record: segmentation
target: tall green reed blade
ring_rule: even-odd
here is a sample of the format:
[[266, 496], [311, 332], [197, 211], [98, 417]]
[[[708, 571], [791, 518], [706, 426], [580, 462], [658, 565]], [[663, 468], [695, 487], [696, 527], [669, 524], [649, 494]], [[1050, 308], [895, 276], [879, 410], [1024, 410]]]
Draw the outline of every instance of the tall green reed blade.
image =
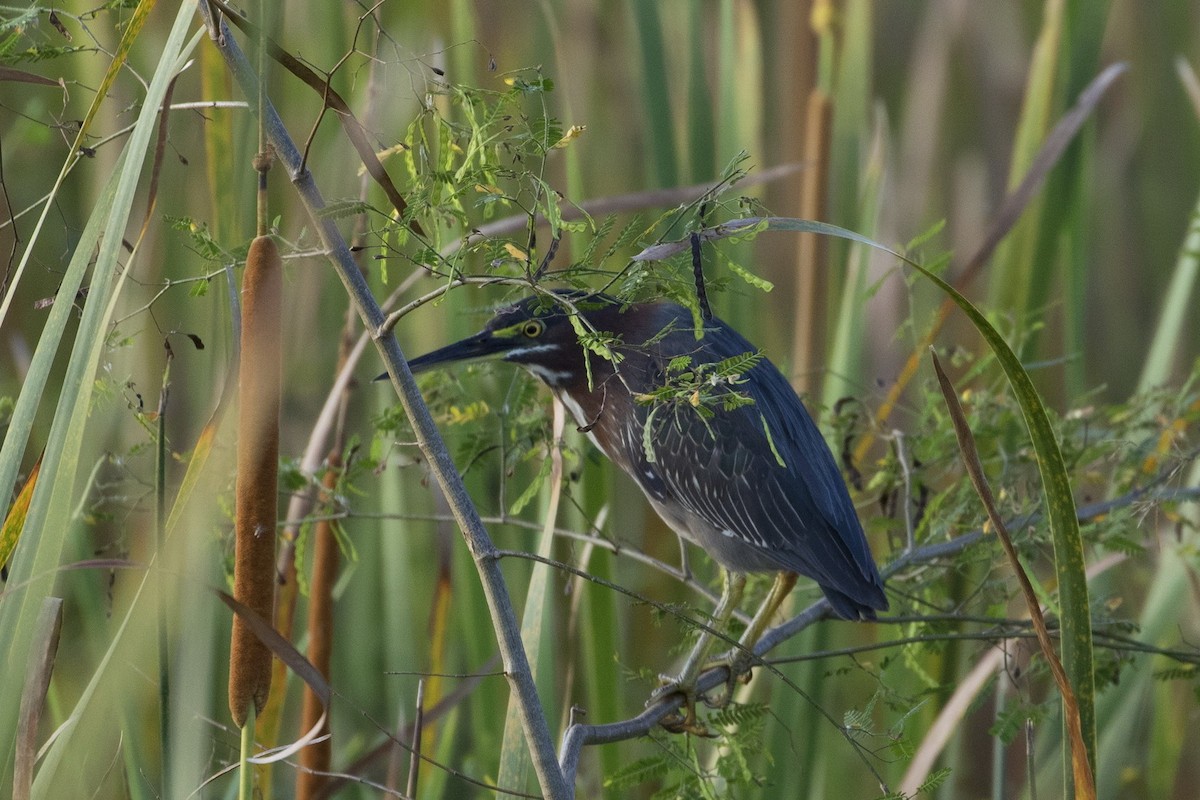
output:
[[[1042, 27], [1033, 52], [1009, 170], [1009, 191], [1015, 189], [1027, 173], [1049, 128], [1053, 114], [1056, 76], [1062, 47], [1064, 0], [1048, 0], [1043, 9]], [[1045, 199], [1040, 196], [1031, 200], [1028, 211], [1004, 243], [999, 247], [992, 267], [989, 300], [992, 305], [1017, 315], [1018, 325], [1029, 309], [1041, 212]]]
[[[40, 403], [64, 332], [73, 319], [74, 304], [92, 255], [98, 244], [118, 186], [122, 162], [118, 161], [116, 168], [95, 202], [92, 213], [78, 241], [41, 334], [19, 395], [15, 404], [0, 454], [0, 497], [11, 497]], [[11, 620], [8, 612], [14, 607], [11, 600], [0, 604], [0, 633], [5, 641], [10, 641], [11, 630], [5, 627]], [[14, 561], [9, 586], [19, 586], [23, 575], [27, 578], [34, 573], [28, 568], [22, 570], [22, 561]], [[22, 662], [18, 660], [5, 661], [7, 674]], [[36, 543], [26, 545], [26, 555]], [[30, 530], [27, 516], [25, 529]]]
[[[870, 248], [855, 243], [850, 248], [841, 284], [838, 312], [831, 321], [832, 337], [829, 349], [827, 374], [824, 381], [822, 403], [826, 409], [832, 408], [841, 398], [852, 395], [862, 383], [863, 356], [865, 345], [865, 328], [861, 323], [868, 296], [868, 274], [870, 263]], [[884, 131], [880, 122], [875, 127], [860, 186], [860, 202], [861, 214], [856, 227], [870, 231], [876, 230], [882, 205], [882, 185], [886, 167], [885, 162]]]
[[1185, 344], [1184, 325], [1189, 313], [1194, 309], [1192, 298], [1200, 272], [1200, 198], [1192, 213], [1188, 230], [1180, 250], [1155, 331], [1152, 343], [1146, 356], [1138, 384], [1138, 392], [1145, 392], [1163, 384], [1169, 377], [1173, 360], [1181, 345]]
[[851, 225], [859, 218], [860, 198], [856, 189], [860, 181], [864, 132], [871, 130], [869, 117], [872, 102], [873, 24], [874, 14], [871, 0], [848, 0], [840, 18], [842, 33], [839, 47], [825, 46], [827, 38], [822, 39], [823, 49], [836, 53], [836, 71], [829, 89], [834, 108], [832, 125], [830, 162], [830, 218]]
[[[187, 5], [180, 10], [142, 104], [141, 113], [77, 249], [51, 315], [51, 322], [39, 343], [28, 381], [18, 402], [30, 423], [75, 295], [69, 284], [81, 278], [94, 247], [98, 248], [87, 297], [46, 447], [39, 482], [31, 501], [24, 534], [14, 555], [9, 586], [21, 586], [19, 593], [0, 604], [0, 640], [10, 643], [0, 684], [0, 697], [18, 697], [29, 633], [41, 601], [52, 590], [76, 504], [75, 479], [86, 434], [94, 380], [107, 344], [106, 335], [127, 271], [121, 271], [123, 236], [131, 213], [149, 144], [155, 134], [158, 111], [168, 86], [200, 38], [199, 31], [187, 42], [193, 9]], [[5, 484], [18, 465], [30, 429], [25, 422], [22, 429], [10, 428], [0, 459]], [[0, 752], [9, 752], [16, 709], [0, 706]], [[59, 734], [35, 785], [35, 792], [52, 757], [71, 739], [69, 731]]]
[[[1004, 549], [1027, 606], [1040, 651], [1048, 664], [1062, 699], [1063, 719], [1070, 745], [1070, 756], [1064, 755], [1064, 761], [1071, 771], [1076, 800], [1095, 800], [1095, 783], [1092, 762], [1083, 739], [1078, 706], [1071, 683], [1056, 652], [1041, 607], [1041, 602], [1026, 572], [998, 509], [975, 444], [974, 436], [958, 398], [958, 392], [944, 371], [935, 351], [931, 349], [933, 366], [955, 431], [961, 458], [994, 533]], [[994, 795], [1003, 797], [1003, 757], [994, 758]]]
[[690, 181], [695, 182], [710, 179], [716, 172], [715, 146], [715, 135], [716, 121], [714, 117], [712, 97], [708, 84], [706, 69], [709, 59], [703, 43], [707, 41], [706, 23], [709, 16], [703, 4], [695, 3], [688, 7], [688, 25], [692, 46], [688, 50], [687, 119], [687, 149]]
[[[715, 128], [715, 136], [712, 145], [712, 170], [720, 163], [725, 163], [743, 149], [748, 149], [751, 137], [742, 138], [744, 129], [739, 123], [752, 116], [745, 107], [749, 103], [757, 109], [760, 105], [759, 98], [746, 88], [761, 86], [760, 81], [754, 80], [745, 74], [748, 64], [738, 59], [738, 35], [737, 12], [733, 0], [720, 0], [716, 17], [717, 52], [715, 82], [717, 101], [715, 113], [710, 112]], [[710, 62], [709, 58], [702, 58], [699, 47], [694, 46], [692, 52], [693, 70], [700, 70], [700, 64]], [[693, 180], [701, 180], [711, 177], [711, 173], [699, 174], [693, 170]], [[704, 4], [691, 4], [695, 14], [708, 7]], [[693, 42], [706, 41], [696, 37], [704, 33], [698, 26]], [[695, 134], [690, 145], [695, 146]], [[761, 126], [755, 126], [753, 130], [761, 130]]]
[[657, 0], [632, 0], [634, 24], [641, 55], [641, 94], [644, 112], [644, 129], [647, 133], [649, 145], [646, 149], [650, 157], [654, 185], [661, 187], [677, 186], [679, 174], [674, 139], [673, 117], [668, 88], [670, 75], [666, 66], [663, 34]]
[[[1068, 396], [1080, 396], [1086, 389], [1084, 361], [1082, 357], [1086, 335], [1087, 296], [1095, 253], [1092, 244], [1096, 238], [1089, 224], [1094, 217], [1095, 192], [1089, 190], [1092, 177], [1092, 156], [1096, 149], [1094, 136], [1085, 133], [1068, 147], [1059, 167], [1047, 178], [1037, 251], [1027, 310], [1044, 308], [1055, 299], [1052, 292], [1056, 280], [1061, 281], [1064, 327], [1061, 351], [1069, 356], [1065, 364], [1065, 383]], [[1055, 108], [1059, 109], [1085, 89], [1100, 64], [1100, 51], [1110, 4], [1107, 0], [1067, 0], [1063, 23], [1062, 57], [1059, 61]], [[1061, 264], [1061, 276], [1057, 275], [1056, 264]]]
[[[121, 237], [119, 230], [112, 236], [112, 212], [123, 185], [128, 160], [123, 152], [84, 229], [42, 332], [0, 452], [0, 496], [10, 496], [61, 339], [72, 319], [75, 300], [93, 253], [102, 241], [112, 242], [108, 261], [96, 265], [73, 353], [63, 385], [35, 491], [32, 496], [21, 539], [16, 543], [7, 590], [0, 606], [0, 640], [8, 643], [0, 685], [0, 752], [9, 752], [17, 709], [10, 699], [19, 697], [28, 640], [37, 610], [51, 591], [69, 527], [66, 512], [72, 505], [70, 494], [78, 464], [81, 426], [69, 425], [74, 418], [82, 422], [86, 414], [96, 362], [86, 358], [90, 344], [103, 341], [102, 315], [116, 262], [114, 250]], [[132, 200], [132, 192], [124, 193], [126, 215]], [[53, 494], [60, 502], [50, 503]]]
[[[1064, 337], [1061, 347], [1066, 354], [1077, 357], [1083, 347], [1088, 273], [1092, 263], [1087, 225], [1091, 201], [1086, 182], [1091, 141], [1086, 136], [1072, 143], [1043, 190], [998, 252], [992, 269], [990, 299], [994, 306], [1013, 314], [1018, 326], [1048, 304], [1055, 281], [1061, 281]], [[1053, 0], [1043, 7], [1043, 24], [1032, 58], [1010, 171], [1010, 190], [1023, 179], [1057, 112], [1087, 84], [1096, 69], [1109, 3], [1084, 0]], [[1084, 365], [1081, 358], [1071, 358], [1066, 365], [1067, 390], [1078, 394], [1084, 390]], [[1028, 352], [1038, 337], [1034, 331], [1019, 345], [1019, 352]]]
[[[521, 637], [529, 658], [530, 668], [539, 685], [545, 682], [546, 676], [554, 674], [556, 659], [551, 648], [547, 647], [554, 630], [550, 609], [546, 602], [548, 588], [553, 578], [552, 568], [546, 563], [536, 563], [533, 568], [526, 596], [521, 628]], [[520, 709], [515, 701], [510, 700], [506, 715], [497, 782], [500, 787], [524, 791], [533, 772], [532, 760], [520, 721]], [[547, 509], [537, 552], [542, 559], [551, 557], [563, 481], [563, 457], [560, 447], [565, 421], [565, 407], [556, 400], [553, 409], [553, 429], [549, 458], [551, 463]], [[542, 696], [547, 697], [550, 693], [542, 691]]]
[[[120, 244], [120, 233], [107, 217], [118, 191], [122, 162], [118, 161], [109, 182], [102, 191], [77, 245], [42, 333], [10, 422], [0, 454], [0, 496], [10, 497], [32, 427], [33, 418], [46, 386], [50, 368], [63, 334], [73, 312], [73, 306], [91, 257], [103, 233], [110, 232], [116, 239], [108, 245], [108, 253], [114, 253]], [[74, 145], [45, 204], [46, 209], [53, 206], [59, 187], [78, 158], [77, 145], [83, 141], [112, 81], [120, 70], [136, 37], [154, 3], [141, 3], [131, 20], [94, 102], [81, 126]], [[0, 308], [0, 321], [4, 318], [25, 266], [39, 240], [45, 216], [44, 210], [23, 252]], [[89, 292], [104, 288], [104, 282], [97, 288], [94, 277]], [[97, 300], [91, 307], [99, 307], [103, 300]], [[0, 618], [0, 632], [5, 629]], [[130, 193], [133, 188], [122, 184]]]

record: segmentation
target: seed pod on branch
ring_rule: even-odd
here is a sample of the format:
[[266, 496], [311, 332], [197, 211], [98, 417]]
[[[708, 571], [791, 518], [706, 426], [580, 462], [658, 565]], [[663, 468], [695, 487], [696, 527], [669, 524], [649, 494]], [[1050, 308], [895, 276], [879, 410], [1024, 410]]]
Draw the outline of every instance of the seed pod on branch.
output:
[[[234, 597], [267, 621], [272, 620], [275, 586], [275, 559], [281, 363], [282, 261], [273, 238], [258, 235], [250, 245], [243, 282], [241, 349], [239, 371], [239, 404], [235, 520], [236, 539]], [[268, 698], [271, 679], [271, 652], [236, 615], [232, 627], [229, 686], [229, 701], [232, 718], [240, 728], [245, 724], [249, 701], [260, 711]]]

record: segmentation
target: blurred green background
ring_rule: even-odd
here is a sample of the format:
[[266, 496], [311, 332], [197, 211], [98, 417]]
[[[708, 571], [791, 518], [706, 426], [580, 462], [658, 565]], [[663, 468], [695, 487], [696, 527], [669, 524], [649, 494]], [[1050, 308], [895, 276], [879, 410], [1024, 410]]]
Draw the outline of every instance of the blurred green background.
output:
[[[286, 51], [331, 79], [361, 120], [402, 194], [424, 197], [448, 148], [437, 122], [465, 123], [445, 84], [510, 93], [510, 78], [548, 77], [553, 90], [513, 101], [529, 114], [587, 128], [567, 146], [524, 165], [572, 204], [714, 182], [743, 150], [751, 185], [734, 187], [715, 222], [745, 212], [820, 218], [907, 252], [956, 280], [1051, 129], [1104, 66], [1128, 64], [982, 272], [962, 288], [1019, 351], [1071, 444], [1081, 507], [1170, 472], [1173, 486], [1194, 487], [1195, 389], [1189, 378], [1200, 350], [1194, 302], [1200, 181], [1200, 91], [1183, 75], [1200, 63], [1200, 4], [1184, 0], [1096, 2], [548, 0], [527, 4], [454, 1], [364, 4], [282, 2], [247, 10]], [[0, 333], [1, 464], [22, 482], [48, 441], [61, 396], [84, 397], [78, 463], [61, 467], [50, 571], [32, 571], [28, 528], [12, 564], [14, 576], [0, 595], [0, 632], [24, 631], [15, 600], [41, 593], [65, 597], [64, 628], [39, 743], [66, 719], [76, 726], [67, 766], [38, 776], [42, 796], [186, 796], [237, 756], [223, 697], [229, 614], [208, 589], [225, 585], [231, 550], [233, 423], [220, 402], [233, 352], [231, 290], [254, 227], [256, 128], [247, 108], [211, 106], [211, 101], [243, 101], [213, 45], [202, 37], [175, 85], [154, 206], [148, 206], [151, 158], [146, 156], [116, 263], [129, 269], [92, 360], [95, 382], [71, 384], [66, 344], [54, 359], [26, 436], [10, 424], [55, 294], [126, 143], [166, 44], [173, 8], [155, 8], [91, 123], [86, 154], [65, 178], [40, 228], [34, 225], [133, 13], [130, 3], [0, 11], [0, 54], [6, 67], [64, 82], [59, 88], [0, 74], [5, 312]], [[581, 767], [578, 795], [760, 797], [878, 797], [883, 790], [831, 719], [852, 730], [871, 766], [895, 789], [954, 688], [1003, 638], [989, 621], [1022, 615], [993, 544], [978, 554], [895, 582], [893, 610], [915, 618], [891, 627], [822, 623], [786, 645], [780, 654], [839, 653], [784, 669], [793, 685], [759, 677], [746, 715], [720, 746], [656, 737], [588, 750]], [[933, 320], [942, 297], [881, 251], [774, 231], [707, 255], [715, 311], [761, 346], [801, 390], [835, 444], [850, 425], [866, 484], [855, 494], [881, 564], [898, 554], [905, 532], [895, 496], [907, 489], [921, 508], [919, 541], [938, 541], [980, 525], [925, 364], [888, 421], [870, 422]], [[495, 671], [494, 642], [471, 561], [428, 478], [387, 386], [366, 382], [381, 370], [369, 347], [349, 396], [343, 428], [351, 464], [333, 500], [312, 513], [337, 516], [345, 556], [336, 595], [333, 769], [353, 776], [337, 797], [375, 797], [390, 779], [383, 733], [412, 721], [417, 673]], [[1200, 790], [1200, 725], [1194, 665], [1198, 592], [1194, 505], [1183, 503], [1118, 516], [1091, 539], [1090, 562], [1125, 555], [1092, 590], [1098, 616], [1136, 640], [1189, 652], [1193, 660], [1123, 654], [1099, 680], [1101, 798], [1188, 797]], [[682, 626], [629, 597], [550, 572], [539, 684], [553, 731], [576, 703], [597, 723], [632, 717], [687, 644]], [[514, 523], [491, 527], [499, 547], [535, 551], [550, 489], [543, 487], [550, 398], [509, 367], [436, 375], [423, 385], [483, 515], [494, 520], [527, 498]], [[270, 216], [287, 255], [281, 498], [308, 479], [301, 459], [334, 377], [348, 301], [280, 167], [270, 173]], [[936, 765], [952, 770], [932, 797], [1030, 797], [1030, 774], [1045, 798], [1061, 791], [1057, 711], [1046, 675], [985, 682]], [[1037, 508], [1037, 485], [1017, 415], [973, 330], [954, 314], [934, 341], [958, 365], [1007, 512]], [[571, 432], [560, 528], [600, 535], [673, 565], [678, 545], [633, 487]], [[426, 687], [427, 701], [464, 690], [423, 740], [424, 753], [479, 781], [496, 780], [508, 691], [494, 674], [471, 684], [456, 676]], [[364, 190], [359, 159], [317, 94], [271, 63], [267, 90], [328, 201], [354, 201]], [[395, 330], [406, 353], [419, 353], [478, 328], [510, 289], [466, 287], [401, 319]], [[361, 263], [380, 299], [405, 282], [424, 251], [387, 229], [387, 198], [368, 184], [369, 211], [337, 219], [348, 238], [363, 225]], [[553, 555], [657, 601], [708, 610], [707, 600], [652, 565], [564, 535]], [[136, 593], [154, 549], [155, 449], [166, 340], [172, 349], [165, 495], [185, 511], [161, 562], [172, 586], [163, 609]], [[641, 247], [699, 226], [694, 210], [658, 217], [699, 197], [699, 188], [618, 216], [596, 252], [629, 232], [608, 263], [587, 265], [615, 274]], [[447, 247], [474, 227], [517, 212], [514, 204], [485, 207], [467, 190], [461, 215], [422, 207], [430, 247]], [[155, 620], [167, 620], [173, 665], [172, 746], [164, 762], [156, 715]], [[0, 699], [4, 727], [16, 718], [27, 642], [14, 637]], [[474, 797], [490, 792], [425, 764], [418, 797]], [[217, 440], [197, 488], [179, 488], [210, 420]], [[589, 227], [565, 235], [554, 266], [573, 265], [593, 240]], [[1054, 577], [1042, 531], [1030, 530], [1025, 552], [1046, 581]], [[500, 239], [454, 263], [472, 275], [487, 275]], [[303, 646], [308, 524], [301, 533], [297, 646]], [[290, 679], [279, 742], [294, 737], [300, 685]], [[504, 567], [519, 608], [533, 569], [513, 558]], [[850, 655], [843, 649], [906, 636], [934, 641]], [[399, 298], [408, 303], [447, 280], [417, 275]], [[813, 91], [825, 97], [827, 136], [812, 135]], [[275, 766], [271, 796], [290, 796], [294, 769]], [[0, 796], [8, 796], [14, 745], [4, 738]], [[728, 258], [774, 286], [765, 293], [726, 268]], [[221, 776], [200, 795], [232, 796], [234, 780]], [[1034, 721], [1033, 765], [1025, 758], [1024, 720]], [[686, 289], [691, 264], [661, 267]], [[860, 412], [854, 424], [833, 409], [846, 396]], [[506, 237], [523, 250], [530, 239], [521, 225]], [[774, 180], [754, 185], [755, 175], [788, 164]], [[715, 575], [693, 551], [700, 584]], [[76, 312], [65, 320], [67, 337], [84, 329]], [[985, 620], [961, 643], [966, 616]], [[536, 254], [545, 254], [551, 232], [541, 225]], [[797, 608], [817, 596], [802, 584]], [[420, 152], [418, 117], [431, 152]]]

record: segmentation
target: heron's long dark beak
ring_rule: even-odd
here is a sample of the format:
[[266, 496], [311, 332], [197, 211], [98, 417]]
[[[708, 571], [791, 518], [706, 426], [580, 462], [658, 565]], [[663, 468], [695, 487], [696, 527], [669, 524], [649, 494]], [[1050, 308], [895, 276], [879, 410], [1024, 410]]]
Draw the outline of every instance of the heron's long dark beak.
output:
[[[489, 330], [484, 331], [408, 361], [411, 371], [415, 374], [447, 364], [480, 360], [502, 354], [512, 349], [516, 343], [512, 338], [494, 336]], [[384, 373], [375, 380], [386, 379], [388, 373]]]

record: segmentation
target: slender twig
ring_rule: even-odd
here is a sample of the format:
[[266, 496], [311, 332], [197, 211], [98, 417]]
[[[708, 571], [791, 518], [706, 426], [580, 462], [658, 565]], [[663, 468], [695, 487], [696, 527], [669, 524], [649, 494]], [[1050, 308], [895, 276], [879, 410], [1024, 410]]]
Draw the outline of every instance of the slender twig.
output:
[[[452, 510], [476, 564], [492, 618], [508, 680], [519, 708], [522, 726], [543, 793], [550, 798], [567, 798], [572, 794], [556, 759], [547, 721], [540, 703], [520, 637], [520, 630], [496, 555], [496, 550], [466, 490], [394, 336], [383, 333], [374, 340], [415, 432], [419, 445]], [[301, 168], [300, 154], [270, 101], [263, 101], [263, 115], [269, 138], [310, 216], [315, 230], [367, 329], [378, 332], [385, 318], [334, 221], [320, 212], [326, 206], [310, 172]], [[225, 28], [216, 43], [236, 81], [247, 96], [256, 96], [259, 80], [231, 34]]]
[[[170, 737], [171, 722], [170, 713], [170, 656], [168, 623], [167, 584], [161, 570], [157, 578], [157, 635], [159, 691], [159, 732], [163, 769], [160, 783], [165, 797], [171, 785], [172, 752]], [[167, 413], [170, 390], [170, 371], [173, 355], [169, 342], [165, 340], [164, 345], [166, 355], [159, 398], [155, 469], [155, 510], [156, 554], [165, 554], [166, 530], [166, 474], [168, 459], [168, 450], [166, 430]]]
[[[200, 0], [202, 14], [206, 15], [209, 10], [208, 4], [219, 8], [227, 18], [248, 35], [260, 38], [264, 59], [267, 52], [286, 69], [315, 91], [321, 95], [323, 108], [327, 106], [336, 111], [336, 117], [358, 154], [363, 165], [384, 191], [401, 219], [406, 216], [406, 202], [383, 167], [368, 139], [366, 130], [345, 101], [330, 85], [310, 68], [281, 47], [259, 27], [220, 0]], [[224, 52], [229, 52], [231, 37], [223, 18], [216, 45]], [[289, 136], [288, 141], [298, 157], [294, 164], [295, 174], [308, 174], [306, 163]], [[413, 219], [407, 224], [416, 235], [423, 235], [420, 225]], [[355, 34], [361, 29], [362, 17]]]
[[[1008, 630], [988, 630], [986, 631], [957, 633], [949, 632], [909, 636], [835, 649], [817, 651], [765, 660], [767, 664], [776, 665], [798, 663], [867, 653], [915, 644], [926, 644], [959, 641], [990, 643], [1015, 639], [1033, 640], [1037, 635], [1031, 630], [1012, 631]], [[1174, 649], [1160, 648], [1135, 642], [1128, 644], [1115, 637], [1111, 637], [1111, 642], [1100, 645], [1107, 649], [1120, 652], [1147, 652], [1167, 657], [1184, 664], [1200, 664], [1200, 653]], [[1051, 637], [1057, 639], [1060, 631], [1052, 629]]]
[[899, 430], [893, 430], [891, 438], [895, 449], [895, 453], [902, 477], [902, 489], [903, 495], [901, 507], [904, 520], [906, 537], [905, 544], [906, 551], [912, 550], [915, 544], [914, 520], [912, 510], [912, 476], [908, 457], [905, 449], [903, 432]]
[[[652, 190], [600, 198], [562, 206], [560, 218], [564, 221], [571, 221], [608, 214], [634, 211], [650, 208], [670, 207], [692, 202], [724, 184], [723, 180], [680, 187]], [[455, 250], [471, 246], [488, 238], [521, 230], [529, 223], [528, 215], [520, 214], [483, 224], [474, 229], [470, 235], [457, 243]], [[743, 188], [770, 183], [787, 178], [804, 167], [799, 163], [786, 163], [767, 168], [742, 178], [736, 184]], [[536, 224], [547, 224], [545, 217], [539, 214], [536, 218]]]
[[423, 679], [418, 681], [416, 697], [416, 706], [413, 733], [413, 748], [411, 753], [409, 770], [406, 787], [406, 795], [410, 797], [416, 797], [419, 773], [420, 757], [420, 749], [423, 729], [424, 697], [425, 682]]

